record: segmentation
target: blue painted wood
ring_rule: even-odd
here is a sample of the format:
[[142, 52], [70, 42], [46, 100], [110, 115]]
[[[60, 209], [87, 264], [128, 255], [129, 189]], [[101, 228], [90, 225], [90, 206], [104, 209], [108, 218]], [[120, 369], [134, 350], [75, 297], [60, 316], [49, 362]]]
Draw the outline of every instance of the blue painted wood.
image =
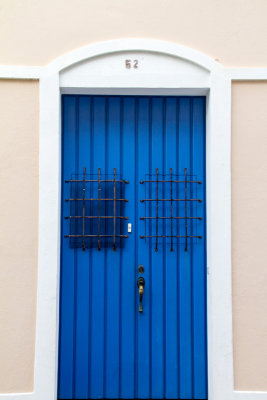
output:
[[[120, 391], [119, 368], [120, 370], [120, 286], [121, 272], [120, 251], [107, 251], [106, 274], [106, 332], [109, 333], [105, 335], [105, 354], [106, 358], [105, 371], [105, 394], [107, 398], [118, 398]], [[107, 132], [108, 141], [107, 150], [107, 171], [112, 172], [114, 167], [120, 172], [121, 126], [121, 99], [118, 97], [111, 97], [108, 99]], [[117, 151], [113, 151], [115, 146]]]
[[[192, 315], [191, 292], [191, 251], [186, 252], [185, 253], [181, 247], [179, 254], [179, 328], [180, 347], [179, 351], [180, 357], [180, 365], [184, 367], [179, 369], [180, 385], [180, 397], [183, 399], [188, 399], [192, 398], [192, 382], [193, 378], [192, 351]], [[189, 173], [191, 172], [190, 168], [191, 138], [191, 121], [192, 117], [191, 112], [191, 101], [188, 97], [180, 100], [179, 113], [179, 146], [178, 169], [180, 173], [183, 173], [183, 169], [187, 168]], [[185, 204], [181, 203], [179, 206], [179, 216], [185, 215]], [[180, 236], [184, 234], [184, 226], [181, 222], [179, 225]], [[180, 187], [179, 195], [183, 196], [183, 187]]]
[[[75, 390], [74, 394], [76, 399], [82, 399], [88, 397], [88, 387], [89, 365], [88, 355], [89, 349], [89, 343], [88, 339], [89, 335], [89, 288], [91, 276], [90, 277], [89, 260], [89, 252], [76, 251], [77, 263], [76, 272], [77, 276], [76, 285], [76, 296], [75, 300], [76, 308], [76, 331], [75, 354], [75, 369], [74, 373], [75, 379]], [[81, 97], [76, 100], [77, 135], [78, 143], [77, 171], [82, 171], [85, 166], [88, 171], [90, 170], [90, 160], [88, 157], [88, 152], [90, 152], [90, 135], [86, 133], [90, 132], [91, 126], [91, 99], [87, 97]]]
[[[72, 96], [63, 95], [62, 101], [62, 218], [59, 351], [58, 394], [59, 399], [114, 398], [169, 398], [200, 399], [207, 398], [206, 288], [205, 167], [205, 97]], [[81, 250], [70, 248], [68, 239], [63, 236], [69, 233], [69, 221], [63, 218], [69, 214], [69, 204], [63, 200], [69, 196], [69, 185], [64, 183], [74, 173], [82, 173], [85, 166], [88, 173], [96, 174], [100, 166], [101, 173], [113, 174], [113, 168], [131, 183], [125, 187], [125, 196], [130, 201], [124, 205], [124, 214], [130, 219], [121, 225], [121, 234], [127, 234], [127, 222], [132, 223], [132, 232], [115, 253], [111, 248]], [[196, 207], [198, 215], [203, 217], [203, 221], [189, 222], [188, 229], [194, 234], [202, 235], [203, 239], [188, 243], [188, 251], [184, 252], [184, 243], [173, 245], [174, 252], [170, 252], [170, 239], [160, 240], [156, 253], [154, 240], [141, 240], [139, 235], [155, 233], [156, 221], [147, 224], [139, 218], [149, 212], [155, 215], [155, 205], [140, 203], [141, 198], [156, 196], [154, 184], [140, 185], [139, 181], [145, 179], [147, 173], [155, 173], [155, 167], [159, 172], [168, 174], [171, 167], [174, 174], [183, 174], [185, 169], [204, 183], [195, 189], [189, 188], [189, 195], [201, 197], [204, 201]], [[137, 266], [142, 263], [145, 268], [144, 277], [146, 282], [143, 301], [144, 311], [142, 315], [138, 311]], [[170, 193], [170, 184], [159, 184], [159, 197], [168, 198]], [[184, 197], [184, 185], [173, 185], [173, 198]], [[159, 215], [170, 216], [170, 204], [161, 202], [159, 206]], [[184, 216], [186, 206], [180, 201], [173, 211], [173, 216]], [[184, 234], [184, 220], [173, 224], [174, 234]], [[170, 232], [170, 221], [166, 220], [159, 223], [159, 235], [165, 229]], [[109, 213], [113, 210], [107, 204], [102, 211]], [[188, 208], [192, 213], [194, 205], [190, 204]]]
[[[92, 254], [92, 293], [91, 324], [91, 347], [90, 374], [90, 394], [91, 398], [104, 398], [104, 368], [105, 362], [104, 358], [105, 354], [104, 350], [105, 324], [105, 288], [106, 254], [105, 250], [99, 251], [95, 248], [89, 250]], [[92, 155], [92, 172], [96, 174], [99, 167], [104, 172], [106, 169], [106, 97], [95, 97], [93, 108], [93, 135]]]
[[[152, 247], [151, 264], [151, 311], [152, 315], [151, 348], [151, 355], [152, 359], [151, 370], [151, 398], [160, 398], [165, 390], [164, 352], [164, 305], [165, 301], [164, 296], [164, 247], [160, 245], [157, 252], [154, 252]], [[163, 98], [152, 98], [152, 105], [151, 132], [151, 165], [153, 173], [158, 166], [160, 171], [163, 167], [164, 134], [163, 117]], [[163, 193], [162, 185], [159, 185], [159, 190], [158, 192], [159, 198], [164, 198]], [[160, 201], [158, 215], [162, 215], [164, 203]], [[155, 185], [152, 186], [152, 197], [155, 198], [156, 194]], [[152, 230], [155, 232], [156, 221], [154, 219], [152, 226]]]
[[[136, 379], [136, 392], [137, 398], [147, 398], [151, 397], [151, 381], [150, 377], [151, 365], [151, 343], [150, 339], [151, 333], [151, 296], [144, 296], [143, 302], [144, 310], [141, 316], [136, 307], [136, 353], [136, 370], [137, 374]], [[151, 110], [150, 99], [146, 98], [139, 98], [137, 105], [138, 109], [137, 118], [137, 148], [136, 167], [137, 172], [136, 185], [137, 196], [136, 209], [137, 238], [143, 232], [144, 222], [138, 218], [143, 215], [140, 200], [146, 197], [145, 186], [138, 184], [140, 180], [144, 179], [143, 171], [149, 171], [151, 162], [150, 151], [151, 142], [150, 138], [151, 120]], [[151, 293], [151, 276], [150, 272], [151, 258], [151, 245], [143, 240], [137, 240], [136, 254], [137, 260], [137, 266], [143, 264], [145, 268], [143, 276], [146, 282], [145, 287], [146, 293]], [[138, 275], [136, 272], [136, 280]]]
[[[207, 381], [206, 372], [207, 368], [206, 359], [206, 315], [203, 319], [203, 309], [206, 314], [206, 254], [204, 246], [198, 243], [192, 247], [192, 271], [193, 275], [192, 282], [192, 302], [193, 310], [192, 314], [193, 332], [193, 343], [194, 355], [193, 362], [194, 368], [193, 393], [195, 398], [202, 398], [206, 396], [207, 390]], [[192, 144], [192, 164], [193, 174], [198, 174], [201, 180], [205, 180], [204, 172], [205, 170], [205, 149], [203, 139], [205, 132], [205, 108], [203, 105], [203, 99], [193, 99]], [[205, 237], [205, 225], [198, 221], [197, 226], [198, 232]], [[198, 185], [198, 194], [201, 198], [205, 198], [204, 185]], [[205, 219], [205, 208], [199, 208], [199, 215]]]
[[[135, 398], [135, 320], [136, 302], [135, 298], [136, 292], [136, 260], [135, 247], [136, 235], [129, 235], [129, 239], [125, 240], [124, 247], [121, 251], [121, 288], [120, 286], [121, 295], [120, 354], [120, 396], [123, 398]], [[129, 201], [125, 208], [125, 215], [129, 216], [129, 221], [135, 224], [135, 204], [136, 200], [135, 195], [135, 125], [136, 118], [135, 111], [135, 98], [131, 97], [126, 97], [123, 102], [122, 119], [123, 133], [122, 137], [121, 164], [121, 174], [131, 182], [126, 189], [127, 197]]]
[[[174, 251], [170, 253], [170, 244], [167, 244], [165, 250], [164, 274], [165, 274], [165, 328], [165, 346], [166, 358], [165, 362], [166, 374], [166, 387], [165, 392], [167, 398], [178, 398], [179, 388], [177, 379], [179, 370], [177, 361], [178, 357], [178, 310], [178, 292], [177, 287], [178, 281], [177, 252], [174, 245], [173, 247]], [[165, 124], [166, 124], [165, 133], [165, 172], [168, 172], [171, 167], [176, 173], [176, 161], [178, 120], [177, 119], [177, 98], [168, 98], [165, 105], [166, 109]], [[173, 185], [173, 193], [175, 198], [177, 198], [178, 192], [175, 185]], [[171, 229], [170, 221], [166, 222], [168, 230], [169, 232]], [[165, 191], [170, 192], [170, 184], [168, 184]], [[167, 206], [168, 215], [170, 215], [170, 205]], [[173, 228], [175, 228], [175, 224], [173, 224]]]

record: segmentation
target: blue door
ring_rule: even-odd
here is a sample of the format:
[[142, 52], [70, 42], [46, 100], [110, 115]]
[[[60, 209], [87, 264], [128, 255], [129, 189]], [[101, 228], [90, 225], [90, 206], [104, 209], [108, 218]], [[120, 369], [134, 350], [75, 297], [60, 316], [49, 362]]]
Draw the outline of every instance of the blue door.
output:
[[63, 95], [62, 100], [62, 211], [58, 395], [58, 399], [134, 398], [207, 399], [206, 279], [205, 142], [205, 97], [92, 96]]

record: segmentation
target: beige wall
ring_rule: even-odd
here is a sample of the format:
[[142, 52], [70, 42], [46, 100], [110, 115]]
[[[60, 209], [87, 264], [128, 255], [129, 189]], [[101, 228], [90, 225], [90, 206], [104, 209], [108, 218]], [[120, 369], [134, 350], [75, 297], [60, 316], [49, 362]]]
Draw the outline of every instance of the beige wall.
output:
[[55, 58], [73, 49], [93, 42], [128, 37], [152, 38], [173, 41], [197, 49], [218, 60], [226, 66], [267, 66], [267, 26], [266, 22], [267, 8], [266, 0], [129, 0], [0, 0], [0, 64], [37, 65], [43, 65]]
[[0, 310], [0, 393], [32, 391], [33, 387], [33, 370], [35, 339], [37, 263], [38, 205], [38, 82], [2, 81], [0, 80], [0, 133], [1, 137], [0, 156], [0, 180], [1, 184], [0, 209]]
[[232, 93], [232, 231], [233, 288], [233, 315], [234, 337], [235, 385], [237, 389], [250, 390], [267, 390], [267, 83], [249, 83], [234, 83]]

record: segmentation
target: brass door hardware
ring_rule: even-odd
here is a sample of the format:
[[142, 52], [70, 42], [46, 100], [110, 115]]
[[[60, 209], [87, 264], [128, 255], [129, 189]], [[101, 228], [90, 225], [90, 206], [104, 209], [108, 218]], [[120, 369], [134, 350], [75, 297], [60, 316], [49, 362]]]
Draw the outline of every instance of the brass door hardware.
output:
[[137, 281], [137, 286], [139, 290], [139, 303], [140, 301], [138, 310], [141, 314], [143, 311], [143, 307], [142, 302], [144, 289], [145, 283], [145, 279], [143, 277], [139, 277]]

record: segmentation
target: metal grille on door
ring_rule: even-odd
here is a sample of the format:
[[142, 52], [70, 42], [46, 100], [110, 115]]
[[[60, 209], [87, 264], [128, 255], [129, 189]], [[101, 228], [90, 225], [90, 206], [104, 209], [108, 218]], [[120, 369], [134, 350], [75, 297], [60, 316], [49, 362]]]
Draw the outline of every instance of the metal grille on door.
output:
[[123, 203], [128, 201], [124, 196], [124, 185], [130, 182], [120, 178], [116, 171], [116, 168], [113, 169], [113, 175], [101, 174], [101, 170], [99, 167], [97, 175], [87, 175], [85, 166], [81, 177], [79, 174], [64, 182], [70, 184], [70, 197], [64, 200], [70, 203], [70, 215], [64, 217], [69, 220], [69, 234], [63, 237], [70, 239], [70, 247], [77, 248], [81, 247], [84, 251], [86, 248], [97, 247], [100, 252], [101, 247], [112, 247], [114, 252], [121, 245], [121, 239], [129, 238], [127, 234], [123, 234], [123, 222], [129, 218], [123, 215]]
[[202, 239], [202, 236], [197, 234], [198, 226], [197, 221], [201, 221], [202, 217], [198, 216], [198, 206], [203, 200], [197, 196], [197, 186], [203, 183], [197, 180], [195, 176], [188, 175], [187, 168], [184, 168], [184, 176], [174, 174], [171, 167], [168, 174], [159, 174], [159, 169], [156, 167], [156, 173], [148, 175], [148, 179], [140, 181], [140, 184], [146, 184], [149, 186], [146, 191], [148, 197], [139, 201], [146, 204], [146, 215], [139, 218], [147, 223], [145, 229], [145, 234], [140, 236], [141, 239], [153, 239], [155, 243], [155, 250], [157, 253], [159, 243], [167, 239], [170, 243], [170, 251], [174, 251], [174, 244], [184, 243], [184, 251], [188, 251], [188, 241], [192, 242], [193, 239]]

